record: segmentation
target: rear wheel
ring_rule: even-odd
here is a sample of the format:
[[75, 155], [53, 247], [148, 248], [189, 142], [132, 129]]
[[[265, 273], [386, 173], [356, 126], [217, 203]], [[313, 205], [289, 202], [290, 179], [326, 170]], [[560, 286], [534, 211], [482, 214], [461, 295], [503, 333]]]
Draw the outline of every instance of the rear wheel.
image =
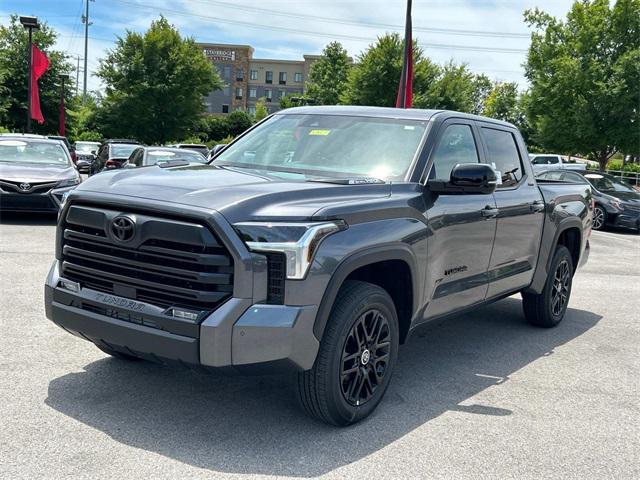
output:
[[560, 323], [564, 317], [567, 309], [571, 291], [574, 270], [572, 257], [568, 249], [561, 244], [556, 249], [543, 291], [539, 294], [523, 293], [523, 306], [525, 317], [531, 324], [542, 327], [553, 327]]
[[600, 230], [604, 229], [605, 224], [606, 220], [606, 211], [600, 206], [596, 206], [593, 213], [592, 228], [595, 230]]
[[315, 364], [311, 370], [300, 373], [298, 377], [298, 394], [303, 407], [309, 415], [324, 422], [339, 426], [345, 426], [360, 421], [369, 415], [379, 404], [388, 386], [397, 357], [399, 338], [398, 320], [394, 304], [388, 293], [378, 286], [358, 281], [348, 281], [340, 290], [330, 316]]

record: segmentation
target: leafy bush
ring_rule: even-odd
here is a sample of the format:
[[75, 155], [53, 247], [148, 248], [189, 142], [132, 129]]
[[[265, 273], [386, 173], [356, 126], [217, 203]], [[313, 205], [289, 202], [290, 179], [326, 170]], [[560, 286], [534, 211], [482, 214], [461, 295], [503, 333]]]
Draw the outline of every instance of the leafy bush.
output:
[[103, 137], [99, 132], [93, 131], [83, 131], [74, 138], [74, 141], [102, 141]]

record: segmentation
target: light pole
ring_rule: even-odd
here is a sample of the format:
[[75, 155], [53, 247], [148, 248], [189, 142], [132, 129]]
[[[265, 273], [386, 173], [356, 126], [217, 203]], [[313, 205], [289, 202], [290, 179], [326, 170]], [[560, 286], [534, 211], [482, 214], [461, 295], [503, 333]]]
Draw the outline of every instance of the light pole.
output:
[[35, 29], [39, 29], [38, 21], [36, 17], [24, 16], [20, 16], [19, 19], [21, 24], [28, 29], [28, 97], [27, 120], [27, 124], [26, 129], [27, 133], [31, 133], [31, 102], [32, 80], [32, 31]]
[[59, 135], [64, 136], [66, 135], [65, 126], [65, 107], [64, 103], [65, 87], [65, 81], [69, 79], [69, 74], [60, 74], [59, 77], [61, 80], [61, 92], [59, 118]]

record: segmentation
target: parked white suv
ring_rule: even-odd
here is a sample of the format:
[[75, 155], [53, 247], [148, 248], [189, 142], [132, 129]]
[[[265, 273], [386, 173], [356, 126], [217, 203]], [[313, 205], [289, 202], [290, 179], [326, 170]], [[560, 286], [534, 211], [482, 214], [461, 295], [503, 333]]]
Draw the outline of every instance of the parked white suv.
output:
[[582, 171], [586, 170], [587, 165], [583, 163], [570, 162], [563, 156], [555, 154], [528, 154], [533, 167], [534, 173], [537, 174], [547, 170], [567, 169], [568, 170], [578, 170]]

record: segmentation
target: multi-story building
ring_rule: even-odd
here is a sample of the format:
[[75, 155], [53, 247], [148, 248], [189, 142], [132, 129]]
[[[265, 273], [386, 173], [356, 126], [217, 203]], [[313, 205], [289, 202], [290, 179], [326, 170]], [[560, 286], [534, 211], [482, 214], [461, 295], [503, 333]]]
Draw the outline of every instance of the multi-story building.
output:
[[223, 89], [214, 91], [205, 97], [205, 103], [210, 114], [225, 114], [235, 110], [245, 110], [250, 113], [255, 113], [255, 107], [258, 100], [262, 98], [269, 113], [279, 110], [280, 99], [284, 96], [298, 96], [304, 94], [304, 86], [307, 81], [311, 64], [319, 57], [315, 55], [304, 55], [301, 61], [267, 59], [253, 59], [253, 53], [254, 49], [247, 45], [209, 44], [199, 43], [205, 55], [216, 67], [224, 83]]

